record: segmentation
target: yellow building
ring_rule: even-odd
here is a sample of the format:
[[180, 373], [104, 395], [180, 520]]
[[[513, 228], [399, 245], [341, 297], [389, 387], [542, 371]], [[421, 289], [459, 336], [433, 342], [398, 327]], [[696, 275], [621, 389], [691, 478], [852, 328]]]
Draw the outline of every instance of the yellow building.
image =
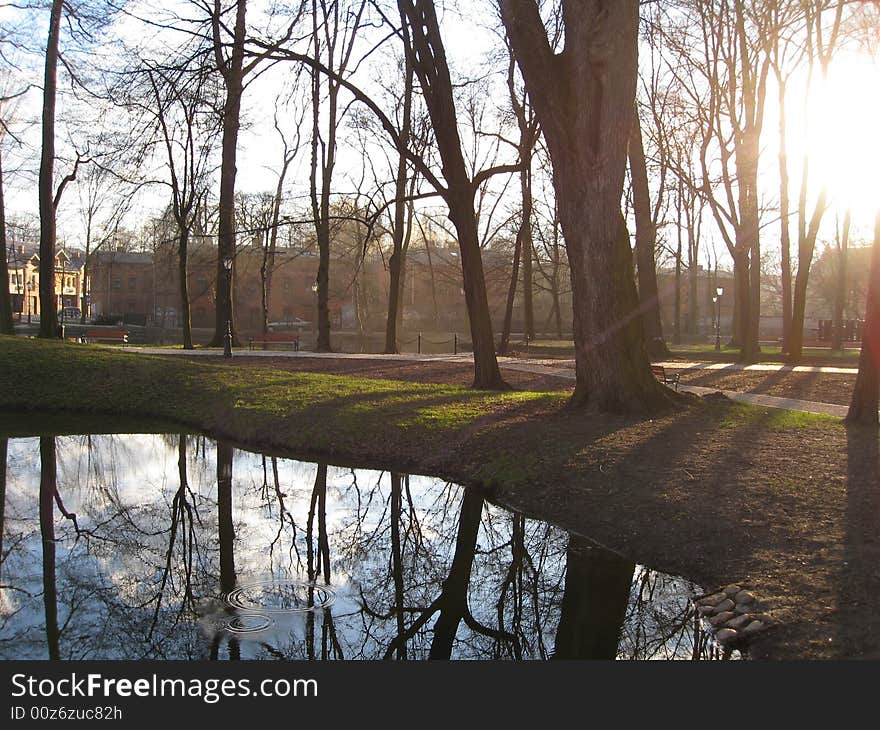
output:
[[[10, 247], [7, 253], [7, 259], [9, 274], [9, 290], [12, 301], [12, 309], [19, 321], [40, 316], [39, 283], [40, 279], [39, 268], [40, 259], [38, 250], [21, 246]], [[55, 253], [55, 306], [57, 312], [66, 307], [80, 308], [86, 289], [83, 279], [83, 268], [84, 260], [81, 252], [62, 249]]]

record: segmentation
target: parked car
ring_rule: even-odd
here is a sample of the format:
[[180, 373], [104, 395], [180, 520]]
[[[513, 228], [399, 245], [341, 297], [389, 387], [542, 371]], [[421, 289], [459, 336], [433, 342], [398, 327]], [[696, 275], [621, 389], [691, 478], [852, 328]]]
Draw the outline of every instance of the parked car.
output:
[[310, 327], [312, 323], [297, 317], [295, 317], [289, 320], [270, 322], [268, 324], [269, 331], [277, 331], [298, 330]]

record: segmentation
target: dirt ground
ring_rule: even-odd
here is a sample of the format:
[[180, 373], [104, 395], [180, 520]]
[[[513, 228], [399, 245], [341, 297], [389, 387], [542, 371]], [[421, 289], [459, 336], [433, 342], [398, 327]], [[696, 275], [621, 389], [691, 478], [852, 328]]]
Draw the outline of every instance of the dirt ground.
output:
[[841, 405], [849, 405], [855, 381], [855, 374], [811, 373], [785, 371], [779, 372], [731, 371], [691, 371], [683, 370], [681, 374], [681, 383], [706, 387], [714, 387], [719, 389], [764, 394], [774, 396]]

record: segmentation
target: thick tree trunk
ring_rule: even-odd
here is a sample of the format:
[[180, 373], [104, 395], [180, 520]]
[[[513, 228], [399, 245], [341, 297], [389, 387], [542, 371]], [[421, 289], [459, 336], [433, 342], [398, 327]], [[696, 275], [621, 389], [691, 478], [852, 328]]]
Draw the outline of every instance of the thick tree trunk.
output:
[[[55, 127], [58, 49], [63, 0], [53, 0], [50, 18], [48, 41], [46, 50], [42, 115], [42, 141], [41, 160], [38, 184], [40, 225], [40, 253], [39, 276], [40, 318], [39, 337], [44, 338], [56, 338], [57, 320], [57, 303], [55, 295], [55, 260], [56, 226], [54, 194]], [[8, 278], [3, 284], [8, 285]]]
[[664, 341], [663, 336], [656, 272], [655, 253], [656, 232], [653, 220], [646, 163], [638, 113], [634, 112], [631, 132], [628, 147], [628, 155], [632, 182], [633, 200], [636, 228], [636, 249], [638, 280], [638, 290], [642, 321], [648, 355], [652, 358], [660, 358], [668, 355], [669, 351]]
[[[246, 0], [236, 0], [236, 18], [231, 56], [229, 62], [224, 67], [223, 75], [226, 87], [226, 98], [223, 110], [223, 130], [221, 148], [220, 192], [218, 230], [218, 251], [216, 273], [216, 288], [215, 329], [210, 345], [215, 347], [223, 346], [228, 324], [233, 336], [233, 345], [239, 345], [234, 322], [233, 289], [234, 270], [227, 271], [223, 262], [235, 259], [235, 191], [237, 144], [240, 126], [240, 113], [243, 90], [243, 62], [246, 25]], [[214, 44], [221, 44], [221, 39], [215, 35]]]
[[532, 0], [501, 0], [502, 18], [553, 162], [553, 178], [571, 274], [577, 381], [572, 403], [603, 411], [646, 411], [672, 401], [671, 392], [654, 379], [644, 344], [628, 236], [620, 210], [628, 140], [631, 131], [637, 73], [638, 1], [626, 0], [606, 4], [593, 0], [565, 5], [565, 52], [558, 56], [550, 46], [538, 8]]
[[565, 584], [559, 624], [557, 630], [553, 659], [616, 659], [621, 630], [625, 619], [636, 564], [622, 558], [616, 554], [598, 547], [586, 540], [572, 535], [569, 539]]
[[[9, 289], [9, 275], [7, 257], [7, 248], [4, 193], [3, 186], [2, 151], [0, 149], [0, 334], [14, 335], [14, 328], [11, 295]], [[2, 522], [0, 522], [0, 529], [2, 529]]]
[[860, 423], [877, 426], [878, 422], [878, 407], [880, 399], [880, 210], [875, 217], [874, 241], [872, 248], [864, 327], [858, 373], [846, 421], [853, 423]]

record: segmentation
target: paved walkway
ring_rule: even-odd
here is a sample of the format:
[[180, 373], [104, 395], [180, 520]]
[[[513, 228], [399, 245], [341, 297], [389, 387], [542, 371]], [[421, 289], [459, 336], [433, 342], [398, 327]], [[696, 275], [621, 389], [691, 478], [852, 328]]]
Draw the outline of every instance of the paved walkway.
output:
[[[775, 363], [761, 363], [746, 365], [737, 363], [677, 361], [663, 361], [654, 364], [661, 365], [668, 369], [683, 371], [711, 371], [734, 372], [744, 371], [765, 372], [823, 373], [834, 374], [857, 374], [858, 367], [824, 366], [813, 366], [791, 365]], [[529, 358], [528, 361], [543, 365], [574, 368], [575, 364], [575, 359], [549, 359]]]
[[[679, 390], [702, 395], [720, 392], [732, 400], [747, 403], [752, 405], [844, 417], [848, 411], [847, 406], [696, 386], [681, 385]], [[414, 362], [452, 362], [469, 363], [473, 359], [469, 353], [457, 355], [338, 353], [318, 353], [306, 351], [239, 350], [235, 351], [239, 356], [260, 357], [285, 357], [296, 358], [374, 360]], [[840, 373], [857, 373], [857, 369], [846, 368], [775, 365], [771, 364], [742, 365], [725, 363], [685, 363], [672, 361], [661, 363], [665, 368], [685, 370], [717, 370], [726, 371], [743, 370]], [[504, 369], [575, 380], [574, 360], [530, 359], [498, 357], [499, 366]], [[199, 349], [187, 351], [174, 348], [155, 348], [133, 346], [124, 348], [126, 352], [135, 352], [145, 354], [196, 357], [216, 357], [223, 352], [216, 349]]]

